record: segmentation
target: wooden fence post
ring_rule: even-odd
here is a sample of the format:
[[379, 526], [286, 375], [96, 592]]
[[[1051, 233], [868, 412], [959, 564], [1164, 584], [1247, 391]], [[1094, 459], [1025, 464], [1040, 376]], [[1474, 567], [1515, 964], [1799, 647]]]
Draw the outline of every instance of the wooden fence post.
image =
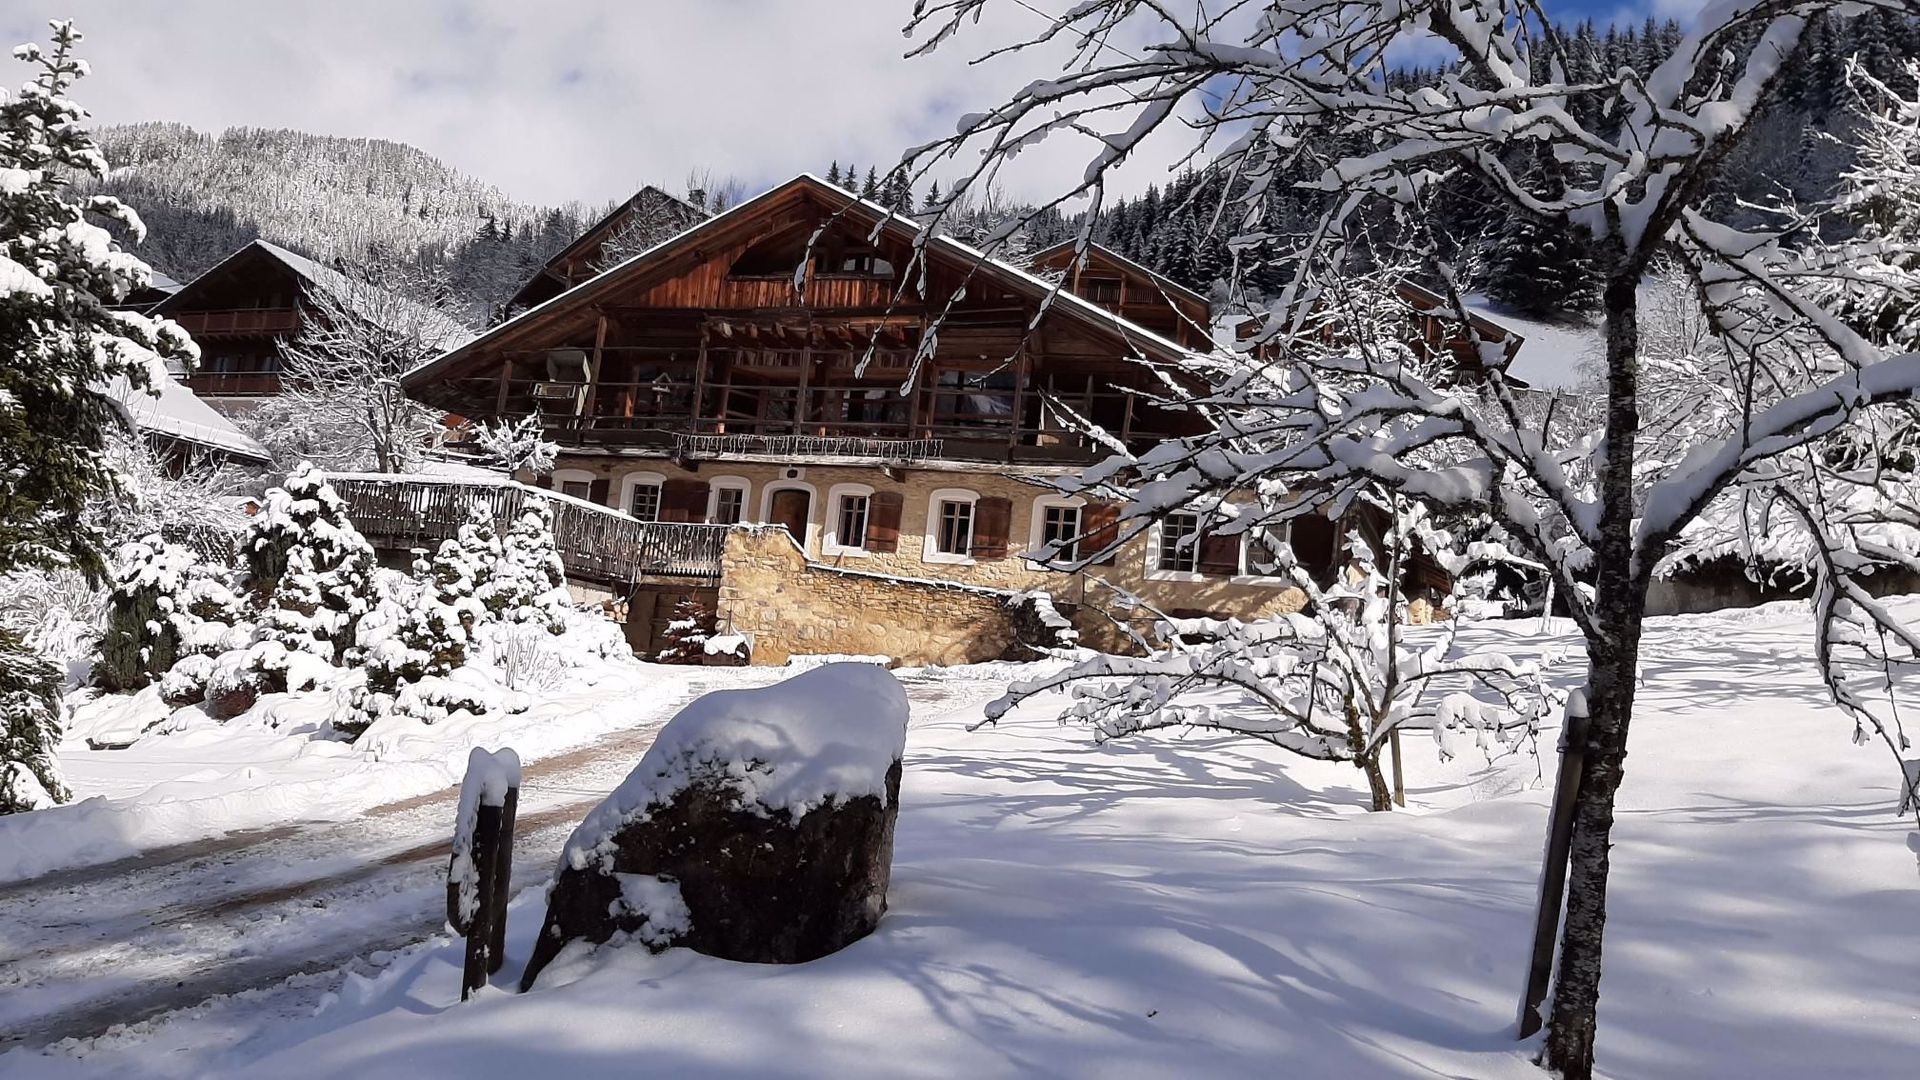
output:
[[1529, 976], [1519, 1015], [1519, 1039], [1529, 1039], [1544, 1026], [1541, 1010], [1552, 975], [1567, 873], [1574, 816], [1582, 774], [1588, 716], [1584, 698], [1578, 691], [1568, 701], [1561, 741], [1561, 756], [1550, 820], [1550, 828], [1540, 885]]
[[462, 789], [447, 886], [448, 924], [466, 939], [461, 998], [463, 1002], [488, 983], [488, 976], [499, 971], [504, 962], [507, 901], [510, 891], [513, 832], [521, 773], [516, 753], [507, 749], [492, 753], [476, 747], [471, 751]]

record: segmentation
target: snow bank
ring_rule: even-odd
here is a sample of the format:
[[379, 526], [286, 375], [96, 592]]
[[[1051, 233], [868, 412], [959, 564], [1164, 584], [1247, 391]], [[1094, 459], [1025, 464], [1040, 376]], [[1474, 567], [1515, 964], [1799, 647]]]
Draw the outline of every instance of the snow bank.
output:
[[909, 705], [904, 689], [887, 670], [868, 664], [828, 664], [769, 687], [714, 692], [697, 699], [668, 722], [630, 776], [582, 822], [569, 839], [562, 858], [577, 870], [612, 854], [612, 837], [627, 823], [645, 820], [653, 806], [664, 804], [699, 777], [720, 769], [735, 785], [745, 806], [767, 813], [785, 811], [798, 818], [820, 805], [872, 795], [886, 801], [886, 775], [903, 754]]

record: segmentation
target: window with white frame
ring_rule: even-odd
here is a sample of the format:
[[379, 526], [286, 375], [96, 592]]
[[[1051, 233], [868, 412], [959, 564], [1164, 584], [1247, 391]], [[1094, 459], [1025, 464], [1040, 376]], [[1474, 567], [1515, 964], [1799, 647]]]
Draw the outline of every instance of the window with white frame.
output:
[[828, 555], [866, 556], [872, 505], [873, 490], [869, 485], [848, 483], [832, 485], [827, 494], [827, 518], [823, 524], [822, 551]]
[[590, 501], [592, 497], [593, 474], [584, 470], [572, 469], [554, 470], [549, 479], [556, 491], [565, 496]]
[[666, 483], [666, 477], [660, 477], [659, 473], [636, 473], [619, 482], [625, 492], [621, 501], [626, 507], [626, 513], [638, 521], [660, 521], [660, 486]]
[[836, 531], [836, 542], [843, 547], [864, 549], [866, 540], [869, 509], [869, 495], [848, 493], [838, 496]]
[[972, 547], [974, 511], [974, 501], [957, 499], [948, 499], [937, 502], [938, 513], [935, 525], [935, 549], [942, 554], [960, 556], [969, 555]]
[[927, 563], [963, 565], [972, 563], [975, 523], [975, 503], [981, 498], [977, 492], [962, 488], [941, 488], [930, 493], [927, 505], [922, 558]]
[[710, 481], [709, 496], [706, 519], [710, 524], [729, 525], [745, 522], [749, 481], [742, 477], [732, 476], [716, 476]]
[[1197, 573], [1198, 563], [1200, 517], [1192, 513], [1172, 513], [1163, 518], [1159, 525], [1154, 566], [1157, 571], [1172, 573]]
[[[1083, 527], [1083, 500], [1048, 496], [1043, 496], [1035, 501], [1030, 547], [1033, 555], [1063, 562], [1074, 560], [1080, 557], [1079, 543]], [[1051, 549], [1052, 556], [1045, 555]]]

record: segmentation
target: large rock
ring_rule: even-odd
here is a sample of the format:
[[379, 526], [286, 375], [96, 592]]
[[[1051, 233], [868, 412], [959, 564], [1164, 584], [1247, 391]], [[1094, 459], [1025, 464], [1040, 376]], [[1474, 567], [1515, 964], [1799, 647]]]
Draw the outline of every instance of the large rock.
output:
[[568, 941], [602, 942], [622, 932], [658, 951], [680, 944], [711, 956], [744, 962], [799, 963], [830, 954], [872, 931], [885, 911], [908, 706], [904, 691], [890, 673], [876, 665], [828, 664], [768, 688], [709, 693], [669, 721], [633, 773], [574, 831], [565, 848], [542, 932], [521, 983], [525, 990]]

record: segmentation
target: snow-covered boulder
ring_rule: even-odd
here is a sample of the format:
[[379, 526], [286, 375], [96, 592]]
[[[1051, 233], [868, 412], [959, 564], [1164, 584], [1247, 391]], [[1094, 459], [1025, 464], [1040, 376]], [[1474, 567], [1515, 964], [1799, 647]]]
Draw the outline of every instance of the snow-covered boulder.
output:
[[832, 663], [770, 687], [708, 693], [668, 721], [634, 772], [574, 830], [563, 852], [544, 927], [522, 981], [524, 989], [570, 941], [604, 942], [622, 933], [658, 950], [681, 944], [708, 955], [744, 962], [797, 963], [828, 955], [872, 931], [885, 910], [908, 708], [904, 690], [889, 672], [873, 665]]

